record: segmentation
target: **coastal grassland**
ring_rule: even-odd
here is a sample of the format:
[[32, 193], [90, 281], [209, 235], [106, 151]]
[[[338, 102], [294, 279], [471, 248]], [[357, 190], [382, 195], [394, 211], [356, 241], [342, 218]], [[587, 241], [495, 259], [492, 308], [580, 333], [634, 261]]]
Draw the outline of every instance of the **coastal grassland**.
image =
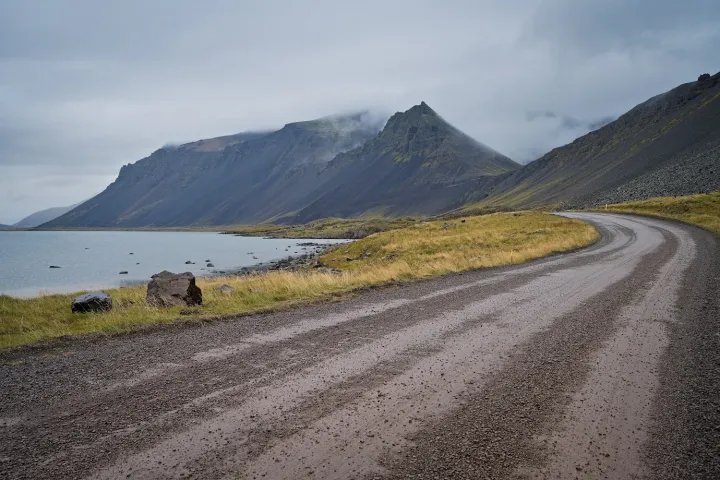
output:
[[[595, 229], [583, 222], [536, 212], [516, 212], [470, 217], [460, 219], [414, 222], [409, 227], [377, 233], [349, 244], [343, 244], [322, 255], [318, 260], [341, 272], [311, 270], [279, 271], [247, 276], [198, 278], [198, 284], [203, 289], [204, 303], [203, 307], [159, 309], [145, 305], [145, 286], [107, 290], [113, 298], [115, 308], [109, 313], [74, 315], [70, 313], [70, 302], [75, 295], [52, 295], [29, 299], [16, 299], [0, 295], [0, 348], [42, 341], [62, 336], [89, 333], [112, 333], [131, 330], [144, 325], [170, 323], [182, 318], [195, 321], [221, 316], [267, 311], [313, 301], [330, 299], [360, 288], [481, 268], [521, 263], [535, 258], [588, 245], [598, 237]], [[229, 294], [218, 293], [217, 286], [230, 284], [235, 290]]]
[[712, 193], [673, 197], [658, 197], [640, 201], [608, 205], [607, 209], [603, 208], [594, 209], [598, 211], [607, 211], [623, 213], [631, 213], [678, 220], [697, 225], [720, 235], [720, 191]]
[[421, 220], [412, 218], [390, 218], [367, 216], [362, 218], [352, 219], [328, 218], [315, 221], [301, 225], [287, 225], [265, 224], [246, 226], [227, 227], [225, 233], [247, 236], [257, 236], [277, 238], [312, 239], [359, 239], [375, 233], [386, 231], [391, 229], [404, 228], [415, 224]]

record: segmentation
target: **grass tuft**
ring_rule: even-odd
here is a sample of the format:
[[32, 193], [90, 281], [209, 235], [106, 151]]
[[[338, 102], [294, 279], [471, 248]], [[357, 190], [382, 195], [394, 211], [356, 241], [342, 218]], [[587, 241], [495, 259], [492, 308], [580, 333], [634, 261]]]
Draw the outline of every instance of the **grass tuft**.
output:
[[[198, 285], [203, 289], [204, 303], [203, 307], [159, 309], [145, 305], [145, 286], [105, 290], [113, 297], [114, 307], [111, 312], [99, 314], [71, 314], [70, 301], [77, 295], [48, 295], [30, 299], [18, 299], [0, 295], [0, 348], [42, 341], [63, 336], [90, 333], [113, 333], [127, 331], [146, 325], [171, 323], [181, 318], [199, 320], [221, 316], [273, 310], [316, 300], [328, 299], [360, 288], [474, 269], [521, 263], [531, 259], [587, 245], [598, 237], [594, 228], [582, 222], [535, 212], [497, 213], [496, 214], [445, 221], [413, 222], [409, 227], [377, 233], [352, 243], [342, 245], [321, 257], [321, 261], [341, 272], [337, 274], [313, 270], [273, 272], [252, 276], [198, 278]], [[223, 284], [231, 285], [235, 290], [228, 295], [216, 291]]]

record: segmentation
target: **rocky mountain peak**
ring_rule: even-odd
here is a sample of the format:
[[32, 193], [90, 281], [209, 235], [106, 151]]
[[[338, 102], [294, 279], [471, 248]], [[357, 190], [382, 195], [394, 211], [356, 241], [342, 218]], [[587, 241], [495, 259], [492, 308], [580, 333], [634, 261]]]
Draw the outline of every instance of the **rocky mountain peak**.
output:
[[394, 131], [398, 128], [406, 126], [414, 126], [418, 127], [431, 124], [444, 124], [450, 127], [436, 112], [423, 101], [418, 105], [416, 105], [404, 112], [396, 112], [388, 121], [386, 127]]

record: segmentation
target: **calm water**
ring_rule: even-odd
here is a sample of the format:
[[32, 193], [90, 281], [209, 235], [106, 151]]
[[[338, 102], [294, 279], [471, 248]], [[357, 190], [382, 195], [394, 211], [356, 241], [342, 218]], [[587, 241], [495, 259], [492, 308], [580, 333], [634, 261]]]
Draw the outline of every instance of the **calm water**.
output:
[[[190, 271], [197, 275], [207, 275], [218, 271], [235, 269], [310, 251], [296, 244], [313, 240], [292, 240], [239, 237], [214, 233], [166, 232], [0, 232], [0, 294], [27, 297], [45, 293], [58, 293], [99, 288], [107, 288], [148, 281], [150, 276], [163, 270], [168, 270], [176, 273]], [[214, 267], [206, 267], [206, 259], [211, 260]], [[331, 240], [318, 240], [317, 243], [331, 243]], [[191, 266], [184, 263], [189, 260], [197, 263]], [[60, 269], [49, 269], [51, 265], [60, 266]], [[128, 275], [118, 275], [122, 271], [127, 271]]]

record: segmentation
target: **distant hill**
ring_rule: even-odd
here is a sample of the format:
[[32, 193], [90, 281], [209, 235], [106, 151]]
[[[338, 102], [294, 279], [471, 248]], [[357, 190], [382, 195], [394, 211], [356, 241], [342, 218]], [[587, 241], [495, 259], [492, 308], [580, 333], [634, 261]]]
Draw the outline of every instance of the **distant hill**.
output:
[[325, 193], [296, 214], [281, 221], [289, 223], [302, 223], [322, 217], [353, 217], [368, 213], [384, 214], [391, 216], [440, 213], [462, 205], [471, 192], [481, 191], [498, 181], [500, 175], [516, 170], [520, 166], [505, 156], [482, 144], [453, 127], [423, 102], [407, 111], [393, 115], [379, 135], [362, 146], [339, 155], [329, 163], [321, 175]]
[[122, 168], [118, 177], [105, 191], [71, 211], [45, 224], [42, 228], [65, 227], [123, 227], [248, 224], [269, 221], [302, 221], [335, 215], [352, 216], [378, 212], [394, 215], [410, 213], [427, 214], [448, 210], [464, 203], [469, 192], [496, 183], [498, 176], [520, 167], [513, 161], [472, 139], [445, 122], [423, 102], [405, 112], [395, 114], [384, 126], [364, 113], [293, 123], [273, 132], [254, 132], [199, 141], [174, 147], [164, 147], [146, 158]]
[[24, 218], [12, 226], [14, 228], [33, 228], [50, 221], [66, 213], [80, 205], [82, 202], [71, 206], [51, 208], [36, 212]]
[[642, 199], [654, 196], [680, 195], [720, 190], [720, 73], [712, 75], [704, 74], [695, 82], [688, 83], [643, 102], [614, 121], [564, 146], [557, 148], [520, 169], [501, 182], [489, 192], [479, 192], [472, 198], [487, 205], [504, 205], [521, 208], [549, 205], [565, 207], [577, 207]]
[[15, 227], [13, 227], [8, 225], [2, 224], [0, 224], [0, 230], [5, 229], [10, 229]]

